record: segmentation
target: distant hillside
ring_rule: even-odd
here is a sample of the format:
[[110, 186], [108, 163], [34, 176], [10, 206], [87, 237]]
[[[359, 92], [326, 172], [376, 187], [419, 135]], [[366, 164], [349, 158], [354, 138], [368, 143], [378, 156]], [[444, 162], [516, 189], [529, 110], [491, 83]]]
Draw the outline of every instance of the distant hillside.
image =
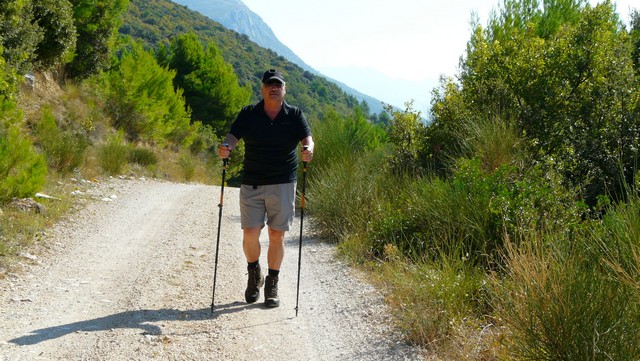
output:
[[214, 41], [226, 62], [232, 64], [239, 80], [240, 85], [248, 84], [253, 88], [254, 102], [260, 98], [260, 77], [264, 70], [273, 67], [281, 69], [286, 76], [288, 88], [287, 101], [302, 108], [311, 117], [318, 117], [330, 111], [334, 111], [342, 115], [349, 115], [360, 102], [357, 98], [344, 92], [339, 86], [322, 77], [305, 70], [271, 50], [261, 47], [244, 35], [229, 29], [205, 16], [191, 10], [186, 7], [167, 0], [130, 0], [127, 10], [124, 15], [124, 22], [120, 30], [121, 34], [129, 35], [146, 43], [149, 47], [156, 48], [161, 44], [167, 44], [179, 34], [195, 32], [204, 43]]
[[260, 16], [252, 11], [240, 0], [172, 0], [176, 3], [184, 5], [191, 9], [200, 13], [230, 29], [246, 35], [252, 40], [263, 47], [270, 49], [304, 69], [316, 75], [322, 76], [332, 81], [337, 84], [347, 93], [354, 96], [360, 101], [365, 101], [368, 105], [372, 113], [379, 113], [383, 110], [381, 101], [358, 91], [339, 81], [330, 78], [322, 74], [307, 64], [290, 49], [278, 39], [269, 26], [264, 22]]

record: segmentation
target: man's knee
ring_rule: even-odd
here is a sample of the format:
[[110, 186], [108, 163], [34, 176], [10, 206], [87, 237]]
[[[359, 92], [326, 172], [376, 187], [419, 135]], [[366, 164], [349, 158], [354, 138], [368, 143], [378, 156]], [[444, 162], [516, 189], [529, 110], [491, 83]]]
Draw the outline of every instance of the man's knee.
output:
[[269, 233], [269, 237], [270, 241], [275, 241], [282, 242], [284, 239], [285, 231], [278, 230], [273, 228], [269, 227], [268, 231]]

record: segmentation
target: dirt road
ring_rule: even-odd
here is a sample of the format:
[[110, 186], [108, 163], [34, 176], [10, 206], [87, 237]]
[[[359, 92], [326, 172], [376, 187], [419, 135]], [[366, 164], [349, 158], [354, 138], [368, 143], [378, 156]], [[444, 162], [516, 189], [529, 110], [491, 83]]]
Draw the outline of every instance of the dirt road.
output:
[[[281, 307], [267, 310], [260, 303], [249, 305], [243, 302], [243, 292], [246, 285], [246, 263], [242, 254], [237, 188], [226, 187], [219, 257], [215, 314], [210, 313], [219, 195], [219, 187], [181, 184], [148, 180], [114, 180], [95, 188], [93, 196], [104, 199], [90, 202], [85, 208], [48, 232], [47, 241], [53, 248], [21, 274], [11, 274], [0, 282], [0, 360], [364, 360], [420, 360], [419, 351], [404, 344], [392, 329], [380, 294], [332, 256], [334, 248], [306, 233], [303, 248], [299, 315], [295, 317], [299, 225], [297, 216], [292, 232], [287, 234], [287, 252], [280, 278]], [[262, 243], [265, 251], [267, 243], [263, 232]], [[260, 264], [267, 265], [264, 253]]]

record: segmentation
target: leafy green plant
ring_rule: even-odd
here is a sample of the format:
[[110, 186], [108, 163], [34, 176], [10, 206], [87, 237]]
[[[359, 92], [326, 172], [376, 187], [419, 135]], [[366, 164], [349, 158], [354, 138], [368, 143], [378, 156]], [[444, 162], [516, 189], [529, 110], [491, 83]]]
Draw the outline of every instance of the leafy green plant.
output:
[[[10, 68], [10, 72], [23, 74], [32, 69], [36, 56], [36, 49], [38, 45], [44, 38], [43, 30], [38, 25], [34, 16], [33, 5], [32, 1], [12, 0], [7, 0], [0, 3], [0, 34], [3, 34], [0, 43], [0, 54], [3, 59], [0, 63], [6, 61]], [[0, 85], [0, 94], [5, 94], [4, 87]], [[0, 64], [0, 72], [6, 71], [4, 65]], [[15, 79], [10, 79], [15, 87]]]
[[383, 154], [378, 153], [363, 153], [354, 158], [352, 153], [350, 159], [344, 158], [338, 161], [332, 162], [329, 166], [322, 169], [321, 174], [316, 174], [315, 168], [312, 168], [308, 175], [308, 209], [316, 220], [313, 225], [322, 237], [334, 241], [341, 241], [350, 235], [359, 233], [364, 234], [371, 216], [376, 208], [376, 203], [378, 187], [386, 173], [372, 173], [372, 170], [377, 169], [383, 160]]
[[193, 121], [199, 121], [211, 126], [217, 135], [221, 137], [225, 135], [240, 109], [249, 102], [251, 91], [250, 85], [242, 87], [238, 86], [238, 79], [231, 64], [226, 63], [215, 42], [209, 42], [205, 49], [195, 33], [191, 33], [178, 36], [172, 42], [168, 54], [167, 65], [177, 73], [174, 81], [177, 88], [184, 89], [184, 96], [192, 111], [191, 116]]

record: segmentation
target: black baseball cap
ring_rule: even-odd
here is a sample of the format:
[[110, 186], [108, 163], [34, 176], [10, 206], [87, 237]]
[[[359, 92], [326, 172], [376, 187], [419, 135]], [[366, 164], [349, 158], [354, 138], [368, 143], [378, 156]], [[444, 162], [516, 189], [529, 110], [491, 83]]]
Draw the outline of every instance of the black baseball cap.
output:
[[274, 69], [270, 69], [263, 74], [262, 79], [262, 83], [264, 83], [265, 84], [275, 80], [281, 82], [279, 83], [285, 84], [285, 81], [282, 73]]

